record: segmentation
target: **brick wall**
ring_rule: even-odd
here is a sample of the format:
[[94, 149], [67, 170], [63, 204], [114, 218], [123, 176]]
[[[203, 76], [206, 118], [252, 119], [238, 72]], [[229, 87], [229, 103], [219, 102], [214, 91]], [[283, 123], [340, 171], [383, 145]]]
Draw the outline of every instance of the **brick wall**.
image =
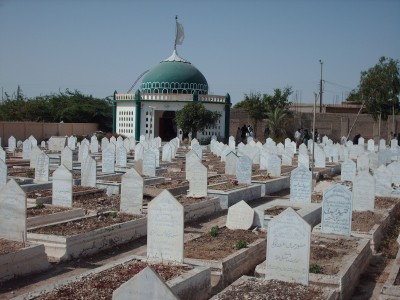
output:
[[[357, 121], [351, 131], [349, 137], [351, 141], [356, 134], [361, 134], [366, 140], [372, 138], [377, 142], [382, 138], [388, 140], [391, 132], [400, 133], [400, 115], [395, 116], [393, 125], [393, 117], [390, 115], [387, 121], [381, 121], [379, 134], [379, 122], [374, 122], [373, 118], [367, 114], [360, 114], [357, 118], [357, 114], [341, 113], [317, 113], [315, 126], [319, 133], [328, 135], [334, 142], [338, 142], [342, 136], [347, 136], [349, 131], [356, 119]], [[286, 130], [292, 134], [296, 131], [297, 128], [307, 128], [311, 131], [312, 127], [313, 115], [312, 113], [295, 113], [293, 118], [288, 123]], [[232, 109], [231, 112], [230, 135], [235, 136], [238, 125], [240, 128], [245, 124], [251, 124], [251, 120], [246, 112], [241, 109]], [[257, 125], [256, 137], [260, 137], [261, 141], [264, 142], [263, 137], [263, 133], [267, 123], [263, 121]]]

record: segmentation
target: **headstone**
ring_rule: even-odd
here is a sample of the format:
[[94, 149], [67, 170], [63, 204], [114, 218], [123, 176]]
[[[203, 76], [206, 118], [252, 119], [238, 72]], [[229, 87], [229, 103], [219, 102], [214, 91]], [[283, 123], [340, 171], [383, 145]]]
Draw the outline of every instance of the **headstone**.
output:
[[107, 137], [103, 137], [101, 140], [101, 150], [104, 150], [110, 142], [109, 141]]
[[284, 145], [282, 143], [278, 143], [277, 146], [277, 151], [280, 156], [283, 152], [284, 150]]
[[386, 140], [384, 139], [380, 139], [379, 144], [379, 150], [387, 149], [386, 148]]
[[135, 161], [141, 159], [143, 159], [144, 152], [144, 148], [142, 144], [140, 143], [139, 143], [135, 146], [134, 159]]
[[179, 297], [175, 295], [173, 291], [169, 287], [155, 271], [153, 271], [151, 267], [147, 266], [146, 268], [141, 271], [133, 277], [121, 285], [113, 292], [112, 299], [115, 300], [137, 300], [148, 299], [179, 300]]
[[[6, 163], [2, 160], [0, 158], [0, 189], [4, 186], [6, 185], [7, 181], [7, 167]], [[0, 205], [0, 209], [1, 211], [1, 207]]]
[[324, 191], [323, 195], [322, 210], [321, 232], [328, 234], [334, 234], [341, 235], [350, 236], [351, 232], [352, 220], [352, 195], [350, 191], [345, 187], [339, 184], [335, 184]]
[[16, 241], [21, 242], [26, 242], [27, 238], [26, 217], [27, 207], [26, 194], [16, 182], [12, 178], [0, 190], [0, 238], [8, 240]]
[[185, 168], [186, 180], [188, 180], [191, 178], [189, 177], [192, 173], [188, 171], [191, 170], [194, 168], [194, 164], [197, 162], [201, 162], [200, 158], [197, 155], [193, 150], [191, 150], [185, 154], [185, 160], [186, 160], [185, 164]]
[[144, 176], [155, 177], [156, 171], [156, 159], [154, 153], [151, 151], [147, 150], [144, 152], [143, 159], [143, 174]]
[[306, 145], [305, 144], [301, 144], [299, 147], [299, 154], [309, 155], [308, 154], [308, 150]]
[[229, 148], [232, 148], [230, 149], [235, 150], [236, 146], [235, 142], [235, 138], [232, 136], [229, 137], [229, 143], [228, 141]]
[[4, 161], [2, 162], [6, 162], [6, 153], [0, 145], [0, 159]]
[[95, 153], [99, 152], [99, 146], [97, 138], [94, 134], [91, 138], [90, 143], [90, 151], [91, 153]]
[[126, 167], [127, 165], [127, 150], [123, 144], [122, 145], [118, 145], [118, 143], [116, 149], [115, 155], [116, 153], [116, 165], [120, 167]]
[[115, 137], [116, 136], [112, 136], [110, 139], [110, 143], [114, 143], [112, 144], [116, 145], [117, 141]]
[[68, 146], [73, 152], [76, 148], [76, 137], [72, 136], [70, 136], [69, 138], [68, 136], [67, 143]]
[[141, 175], [143, 175], [143, 160], [140, 159], [140, 160], [135, 161], [134, 164], [134, 169]]
[[356, 211], [374, 211], [375, 191], [375, 180], [373, 176], [366, 172], [363, 172], [353, 178], [353, 210]]
[[32, 144], [30, 140], [26, 139], [23, 143], [22, 159], [30, 159], [31, 152], [32, 148]]
[[187, 176], [189, 181], [189, 189], [188, 196], [191, 197], [206, 197], [207, 195], [207, 188], [208, 184], [207, 179], [207, 168], [199, 161], [195, 161], [188, 170]]
[[387, 168], [392, 174], [392, 183], [396, 185], [400, 185], [400, 162], [393, 162], [387, 166]]
[[31, 151], [30, 158], [30, 168], [36, 168], [36, 163], [37, 157], [41, 152], [42, 154], [42, 150], [39, 147], [35, 146], [33, 146]]
[[82, 142], [79, 148], [78, 155], [78, 161], [82, 163], [85, 162], [87, 157], [88, 157], [89, 153], [89, 148], [87, 143], [86, 142]]
[[369, 139], [367, 143], [367, 150], [371, 152], [374, 152], [375, 150], [375, 143], [373, 139]]
[[353, 180], [356, 175], [356, 165], [354, 161], [350, 159], [347, 159], [341, 166], [341, 181], [353, 181]]
[[144, 181], [140, 174], [134, 169], [128, 169], [126, 173], [122, 176], [121, 181], [120, 211], [125, 213], [132, 214], [143, 214], [143, 201]]
[[369, 170], [369, 158], [367, 154], [363, 154], [357, 158], [357, 171], [360, 172], [368, 172]]
[[140, 135], [139, 142], [143, 142], [147, 140], [146, 139], [145, 135]]
[[66, 144], [66, 137], [64, 136], [52, 136], [48, 141], [48, 149], [51, 151], [56, 151], [60, 152], [65, 148]]
[[235, 175], [236, 173], [236, 167], [238, 159], [238, 157], [235, 152], [231, 151], [226, 155], [225, 162], [225, 174], [228, 175]]
[[168, 143], [164, 145], [162, 149], [162, 161], [166, 161], [171, 162], [172, 160], [172, 150], [170, 144], [169, 145]]
[[315, 167], [318, 168], [325, 168], [326, 166], [326, 157], [324, 152], [321, 148], [321, 147], [316, 145], [314, 150], [315, 152], [314, 156], [315, 162]]
[[62, 150], [61, 155], [61, 165], [64, 165], [68, 170], [72, 170], [73, 166], [73, 153], [71, 149], [67, 146]]
[[385, 166], [383, 165], [376, 169], [374, 173], [375, 183], [375, 196], [380, 196], [384, 197], [386, 196], [390, 196], [390, 195], [392, 191], [392, 172]]
[[46, 147], [46, 142], [45, 141], [41, 141], [40, 147], [43, 149], [47, 148]]
[[147, 237], [147, 257], [150, 259], [154, 259], [172, 261], [182, 263], [184, 255], [184, 208], [166, 189], [149, 203], [147, 220], [148, 224]]
[[264, 148], [260, 153], [260, 170], [267, 170], [268, 160], [268, 156], [270, 155]]
[[245, 155], [238, 158], [237, 164], [236, 167], [236, 177], [239, 183], [247, 184], [251, 184], [252, 168], [252, 161], [249, 157]]
[[58, 206], [68, 207], [72, 207], [73, 178], [72, 174], [65, 166], [61, 165], [54, 171], [52, 181], [52, 204]]
[[302, 154], [301, 152], [298, 156], [298, 166], [302, 165], [307, 168], [309, 168], [309, 158], [308, 154], [306, 155]]
[[369, 164], [369, 168], [373, 173], [379, 166], [378, 153], [372, 152], [368, 154]]
[[30, 135], [28, 139], [31, 143], [32, 146], [36, 146], [38, 145], [37, 140], [33, 135]]
[[226, 225], [227, 228], [232, 230], [239, 229], [246, 230], [250, 229], [253, 223], [254, 214], [254, 210], [243, 200], [241, 200], [241, 201], [229, 207], [227, 216]]
[[88, 186], [95, 187], [96, 185], [96, 162], [92, 157], [88, 155], [85, 161], [82, 165], [81, 172], [81, 185], [84, 186]]
[[292, 156], [293, 154], [292, 149], [286, 147], [282, 154], [282, 165], [291, 166], [292, 164]]
[[114, 173], [115, 171], [115, 146], [113, 143], [109, 143], [105, 148], [102, 148], [102, 173]]
[[265, 276], [267, 280], [273, 279], [288, 282], [293, 282], [308, 285], [311, 232], [311, 226], [305, 221], [290, 207], [283, 212], [268, 223], [268, 231], [266, 265], [266, 272]]
[[307, 203], [311, 203], [312, 187], [312, 172], [307, 168], [301, 165], [295, 169], [291, 172], [290, 183], [290, 201], [294, 202]]
[[160, 167], [160, 152], [158, 148], [154, 146], [152, 147], [150, 147], [149, 150], [153, 152], [155, 156], [156, 160], [156, 168]]
[[202, 159], [202, 150], [201, 146], [197, 143], [195, 143], [194, 145], [193, 143], [192, 149], [197, 155], [200, 159], [201, 161]]
[[276, 177], [280, 177], [281, 175], [281, 160], [277, 155], [273, 154], [268, 156], [267, 165], [268, 165], [267, 170], [270, 175], [271, 176]]
[[43, 152], [41, 152], [41, 153], [37, 155], [36, 165], [35, 172], [35, 182], [45, 182], [49, 181], [49, 157]]
[[127, 152], [128, 154], [130, 151], [130, 145], [131, 143], [129, 139], [127, 137], [125, 140], [124, 138], [123, 145]]

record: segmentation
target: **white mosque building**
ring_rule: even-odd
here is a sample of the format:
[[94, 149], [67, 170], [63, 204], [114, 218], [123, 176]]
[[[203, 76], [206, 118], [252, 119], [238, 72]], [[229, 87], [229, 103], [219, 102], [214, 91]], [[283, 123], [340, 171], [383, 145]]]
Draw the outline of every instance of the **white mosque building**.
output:
[[213, 135], [226, 140], [229, 136], [230, 109], [231, 103], [229, 93], [225, 96], [207, 94], [209, 90], [207, 81], [202, 73], [188, 61], [180, 57], [176, 50], [176, 44], [181, 44], [183, 39], [183, 28], [177, 21], [176, 43], [172, 55], [147, 72], [143, 77], [141, 84], [141, 89], [133, 93], [114, 93], [113, 102], [113, 132], [127, 136], [133, 136], [138, 142], [141, 135], [151, 138], [159, 136], [164, 141], [168, 141], [178, 136], [182, 139], [182, 132], [175, 124], [175, 112], [182, 109], [188, 103], [194, 101], [201, 101], [208, 110], [221, 112], [221, 116], [215, 125], [197, 133], [197, 139], [211, 138]]

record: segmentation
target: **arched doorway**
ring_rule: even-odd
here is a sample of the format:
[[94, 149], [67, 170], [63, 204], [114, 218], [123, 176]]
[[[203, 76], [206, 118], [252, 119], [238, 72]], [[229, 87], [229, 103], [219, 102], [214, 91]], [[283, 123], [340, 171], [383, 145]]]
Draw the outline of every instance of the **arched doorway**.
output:
[[163, 141], [169, 141], [177, 136], [177, 127], [175, 121], [175, 111], [164, 111], [162, 115], [159, 120], [159, 136], [162, 140]]

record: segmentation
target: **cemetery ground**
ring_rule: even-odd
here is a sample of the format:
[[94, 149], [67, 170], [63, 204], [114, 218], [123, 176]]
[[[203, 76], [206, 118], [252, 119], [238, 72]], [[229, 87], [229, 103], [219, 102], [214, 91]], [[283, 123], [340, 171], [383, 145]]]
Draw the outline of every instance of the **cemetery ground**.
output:
[[[75, 258], [68, 261], [51, 262], [51, 268], [34, 275], [23, 276], [0, 283], [0, 299], [12, 298], [48, 284], [54, 284], [77, 275], [89, 273], [100, 268], [104, 268], [104, 273], [94, 274], [48, 296], [43, 299], [70, 298], [98, 299], [101, 295], [109, 299], [115, 289], [147, 265], [146, 254], [148, 250], [145, 236], [122, 244], [116, 245], [94, 254]], [[222, 209], [204, 217], [184, 222], [184, 262], [196, 260], [205, 260], [206, 264], [214, 266], [214, 261], [223, 260], [234, 253], [247, 251], [261, 239], [261, 260], [256, 264], [261, 264], [265, 257], [265, 240], [269, 235], [261, 228], [253, 226], [248, 230], [230, 230], [226, 228], [228, 209]], [[382, 230], [382, 235], [376, 246], [369, 264], [361, 276], [359, 284], [355, 287], [352, 299], [378, 299], [379, 293], [389, 274], [389, 270], [398, 252], [397, 238], [400, 231], [399, 213], [393, 211], [398, 199], [389, 197], [376, 197], [375, 212], [354, 212], [352, 218], [352, 231], [366, 235], [387, 216], [394, 215]], [[47, 226], [46, 232], [67, 235], [77, 234], [77, 231], [95, 230], [98, 226], [105, 226], [108, 221], [116, 223], [126, 222], [126, 218], [133, 219], [142, 217], [120, 213], [121, 195], [107, 195], [106, 190], [82, 187], [73, 187], [72, 208], [81, 208], [94, 217], [84, 218], [87, 223], [74, 222], [70, 219], [65, 228]], [[266, 280], [257, 278], [257, 270], [254, 266], [244, 274], [252, 277], [243, 277], [232, 284], [232, 280], [219, 285], [214, 276], [218, 271], [223, 278], [225, 270], [216, 268], [212, 273], [213, 287], [211, 297], [227, 286], [227, 291], [217, 297], [219, 299], [243, 299], [250, 296], [252, 300], [262, 295], [278, 292], [279, 297], [306, 299], [330, 299], [329, 293], [314, 286], [305, 287], [299, 284], [271, 281], [265, 286]], [[342, 259], [354, 253], [362, 238], [344, 238], [336, 236], [324, 236], [313, 232], [311, 240], [310, 263], [310, 273], [320, 275], [333, 275], [339, 272], [344, 263]], [[180, 191], [189, 189], [188, 181], [185, 176], [183, 159], [178, 157], [168, 171], [156, 174], [166, 180], [161, 183], [145, 185], [143, 195], [143, 215], [148, 214], [148, 204], [164, 190], [169, 190], [179, 202], [186, 206], [211, 199], [207, 196], [191, 197]], [[223, 191], [233, 191], [250, 186], [252, 184], [236, 182], [236, 176], [224, 174], [225, 170], [220, 158], [207, 151], [203, 151], [203, 161], [208, 168], [208, 185]], [[37, 216], [62, 212], [66, 209], [47, 204], [52, 194], [52, 190], [27, 191], [28, 202], [32, 204], [28, 211], [28, 217]], [[280, 198], [290, 201], [290, 190], [284, 189], [277, 192], [261, 196], [248, 202], [252, 209]], [[152, 265], [166, 282], [187, 271], [189, 267], [180, 267], [164, 265]], [[322, 202], [322, 190], [340, 180], [337, 176], [322, 176], [317, 184], [324, 187], [321, 191], [312, 194], [312, 203]], [[0, 254], [24, 247], [24, 243], [8, 242], [0, 239]], [[276, 178], [265, 171], [254, 169], [251, 175], [258, 175], [257, 180], [272, 180]], [[288, 207], [275, 207], [263, 212], [275, 218]], [[127, 261], [122, 265], [111, 269], [105, 267], [117, 261]], [[289, 175], [293, 167], [283, 166], [281, 174]], [[28, 232], [41, 232], [46, 227], [28, 228]], [[120, 183], [121, 179], [117, 176], [106, 179], [112, 182]], [[292, 204], [296, 211], [300, 211], [300, 204]], [[78, 194], [87, 190], [96, 192], [89, 194]], [[362, 248], [370, 250], [369, 244]], [[187, 153], [181, 149], [181, 155]], [[323, 167], [316, 171], [323, 171]]]

